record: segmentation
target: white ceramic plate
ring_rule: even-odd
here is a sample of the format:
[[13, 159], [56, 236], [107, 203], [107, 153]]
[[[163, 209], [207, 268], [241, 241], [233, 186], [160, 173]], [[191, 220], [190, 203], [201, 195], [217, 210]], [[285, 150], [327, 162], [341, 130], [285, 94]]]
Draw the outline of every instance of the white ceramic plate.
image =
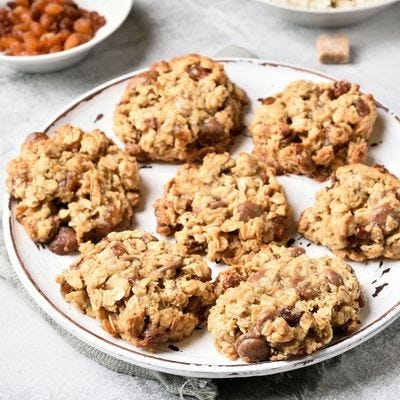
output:
[[[55, 53], [32, 56], [9, 56], [0, 52], [0, 63], [21, 72], [38, 73], [54, 71], [60, 70], [68, 67], [80, 61], [88, 54], [91, 49], [117, 30], [127, 17], [132, 7], [133, 0], [118, 0], [118, 6], [115, 0], [74, 0], [80, 7], [92, 11], [96, 11], [106, 19], [106, 24], [97, 31], [95, 36], [88, 42], [71, 49]], [[8, 0], [0, 0], [0, 7], [4, 7]]]
[[[100, 328], [98, 321], [80, 313], [64, 301], [53, 278], [70, 264], [76, 256], [57, 256], [46, 249], [36, 245], [29, 239], [22, 226], [16, 222], [12, 211], [14, 204], [6, 197], [4, 211], [4, 232], [9, 255], [20, 279], [33, 298], [49, 315], [66, 329], [87, 343], [107, 353], [136, 365], [180, 375], [221, 378], [272, 374], [301, 367], [327, 359], [350, 349], [376, 334], [394, 320], [400, 313], [400, 292], [397, 287], [400, 280], [400, 262], [386, 260], [370, 262], [366, 265], [351, 262], [367, 295], [368, 305], [362, 312], [362, 324], [359, 330], [350, 337], [342, 338], [313, 355], [289, 361], [267, 362], [256, 364], [245, 364], [241, 361], [232, 361], [217, 353], [205, 328], [195, 331], [192, 337], [174, 345], [180, 349], [175, 351], [166, 345], [158, 353], [150, 354], [108, 334]], [[253, 110], [258, 106], [257, 98], [269, 96], [282, 89], [290, 82], [297, 79], [324, 81], [329, 79], [317, 73], [296, 67], [248, 59], [230, 59], [223, 62], [231, 79], [246, 90], [251, 100], [251, 109], [247, 116], [249, 122]], [[77, 125], [85, 129], [100, 128], [115, 139], [112, 134], [112, 119], [114, 109], [132, 73], [109, 82], [95, 89], [72, 103], [41, 129], [51, 134], [56, 127], [69, 123]], [[400, 165], [398, 161], [398, 150], [400, 146], [399, 119], [381, 105], [378, 111], [379, 117], [370, 143], [378, 144], [371, 147], [369, 162], [385, 164], [394, 173], [400, 176]], [[162, 193], [162, 185], [173, 177], [178, 167], [154, 162], [150, 168], [140, 169], [142, 184], [142, 202], [136, 215], [136, 227], [154, 233], [156, 224], [152, 204]], [[302, 210], [313, 203], [314, 194], [322, 185], [308, 178], [297, 176], [286, 176], [278, 178], [284, 186], [297, 219]], [[331, 254], [327, 249], [313, 245], [296, 235], [296, 244], [306, 247], [308, 253], [313, 256]], [[244, 134], [238, 137], [234, 152], [252, 149], [252, 140]], [[224, 267], [213, 265], [214, 275]]]
[[290, 6], [286, 5], [283, 0], [280, 3], [279, 0], [256, 0], [268, 6], [272, 14], [294, 23], [307, 26], [326, 27], [336, 27], [347, 26], [359, 23], [371, 17], [399, 0], [381, 0], [375, 3], [353, 7], [330, 9], [314, 9]]

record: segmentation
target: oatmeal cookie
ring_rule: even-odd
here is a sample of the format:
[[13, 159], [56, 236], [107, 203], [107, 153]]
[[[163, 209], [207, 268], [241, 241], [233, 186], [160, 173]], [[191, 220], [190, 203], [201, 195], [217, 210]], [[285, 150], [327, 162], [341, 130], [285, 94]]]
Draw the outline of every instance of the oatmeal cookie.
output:
[[260, 251], [249, 253], [240, 258], [237, 265], [230, 266], [218, 274], [217, 278], [214, 284], [216, 296], [219, 296], [229, 288], [238, 286], [242, 281], [246, 281], [250, 275], [260, 270], [268, 261], [275, 260], [285, 260], [289, 261], [293, 258], [301, 255], [305, 253], [304, 249], [300, 247], [287, 247], [270, 244], [271, 245], [264, 245]]
[[29, 135], [22, 146], [20, 156], [9, 163], [8, 168], [7, 188], [12, 197], [17, 200], [15, 214], [18, 221], [23, 224], [30, 238], [36, 242], [49, 244], [49, 249], [58, 254], [64, 254], [76, 250], [80, 243], [88, 240], [97, 241], [113, 230], [131, 222], [134, 208], [139, 202], [139, 185], [138, 166], [135, 158], [121, 150], [99, 130], [85, 132], [78, 128], [68, 125], [58, 129], [54, 135], [48, 136], [44, 133], [37, 132]]
[[277, 174], [291, 173], [309, 176], [320, 181], [324, 180], [335, 170], [340, 166], [352, 163], [362, 162], [366, 159], [368, 150], [367, 142], [372, 130], [377, 115], [375, 102], [372, 96], [361, 94], [358, 86], [345, 81], [339, 81], [328, 83], [318, 83], [303, 81], [294, 81], [284, 91], [273, 96], [263, 99], [261, 107], [255, 112], [250, 129], [255, 145], [254, 154], [276, 170]]
[[114, 131], [126, 145], [126, 150], [141, 160], [163, 160], [168, 162], [201, 160], [206, 153], [227, 151], [236, 134], [243, 130], [242, 117], [248, 101], [245, 92], [230, 81], [222, 65], [208, 58], [193, 54], [154, 64], [149, 71], [138, 74], [130, 81], [115, 112], [114, 123]]
[[[336, 330], [346, 334], [353, 332], [359, 326], [359, 311], [363, 301], [359, 283], [350, 266], [337, 259], [327, 257], [312, 259], [304, 254], [296, 257], [272, 260], [260, 265], [259, 271], [251, 274], [247, 281], [241, 282], [238, 286], [227, 289], [218, 299], [215, 306], [211, 308], [208, 320], [208, 329], [211, 333], [216, 347], [220, 352], [233, 359], [239, 357], [246, 362], [258, 362], [268, 360], [282, 360], [312, 353], [331, 341]], [[257, 261], [262, 263], [262, 253]], [[248, 268], [252, 268], [251, 263]]]
[[181, 167], [175, 178], [164, 186], [164, 197], [155, 202], [155, 212], [157, 219], [157, 230], [160, 234], [170, 236], [174, 235], [178, 243], [184, 246], [189, 253], [206, 252], [209, 259], [213, 261], [223, 261], [229, 264], [240, 258], [244, 254], [258, 250], [263, 244], [271, 242], [284, 243], [291, 214], [283, 189], [271, 171], [265, 168], [263, 164], [247, 153], [241, 153], [235, 161], [228, 153], [222, 154], [210, 154], [205, 157], [202, 165], [186, 164]]
[[371, 167], [361, 164], [355, 164], [339, 168], [332, 177], [331, 186], [320, 190], [316, 195], [316, 201], [314, 205], [303, 212], [299, 224], [299, 232], [311, 241], [328, 247], [339, 257], [343, 258], [347, 257], [356, 261], [362, 261], [383, 256], [392, 259], [400, 259], [400, 180], [391, 174], [382, 166]]
[[113, 232], [96, 245], [89, 243], [81, 245], [81, 257], [57, 278], [64, 299], [86, 314], [99, 320], [103, 329], [115, 337], [119, 337], [137, 346], [153, 351], [162, 343], [169, 341], [178, 341], [189, 336], [192, 332], [206, 317], [209, 306], [215, 302], [211, 280], [211, 271], [206, 262], [198, 255], [183, 255], [177, 246], [157, 239], [148, 232], [136, 231]]

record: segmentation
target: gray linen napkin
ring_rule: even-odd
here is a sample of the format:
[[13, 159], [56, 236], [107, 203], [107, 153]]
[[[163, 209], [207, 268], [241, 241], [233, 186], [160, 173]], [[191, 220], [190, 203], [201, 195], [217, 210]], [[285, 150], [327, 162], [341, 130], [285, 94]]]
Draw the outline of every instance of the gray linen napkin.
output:
[[[54, 321], [45, 313], [41, 309], [32, 299], [19, 280], [8, 258], [3, 237], [3, 230], [1, 226], [0, 231], [0, 277], [10, 282], [27, 300], [31, 302], [35, 310], [40, 313], [43, 317], [71, 346], [89, 358], [106, 367], [116, 372], [125, 374], [141, 378], [157, 380], [163, 385], [168, 392], [180, 396], [182, 400], [186, 396], [202, 400], [212, 400], [216, 398], [218, 393], [216, 384], [209, 379], [200, 379], [177, 376], [141, 368], [115, 358], [96, 349], [83, 342], [65, 330]], [[242, 57], [254, 57], [251, 53], [245, 49], [235, 46], [228, 46], [220, 51], [216, 56], [223, 57], [239, 56]], [[2, 207], [0, 204], [0, 215], [2, 215]]]

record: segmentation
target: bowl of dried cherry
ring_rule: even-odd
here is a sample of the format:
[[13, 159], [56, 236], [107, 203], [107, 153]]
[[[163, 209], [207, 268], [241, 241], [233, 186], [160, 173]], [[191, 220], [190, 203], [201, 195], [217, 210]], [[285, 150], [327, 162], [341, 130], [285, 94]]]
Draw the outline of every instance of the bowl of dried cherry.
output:
[[126, 19], [132, 7], [133, 0], [118, 0], [118, 6], [114, 0], [22, 0], [6, 1], [0, 0], [0, 63], [19, 71], [35, 73], [55, 71], [69, 67], [84, 58], [92, 48], [114, 32]]

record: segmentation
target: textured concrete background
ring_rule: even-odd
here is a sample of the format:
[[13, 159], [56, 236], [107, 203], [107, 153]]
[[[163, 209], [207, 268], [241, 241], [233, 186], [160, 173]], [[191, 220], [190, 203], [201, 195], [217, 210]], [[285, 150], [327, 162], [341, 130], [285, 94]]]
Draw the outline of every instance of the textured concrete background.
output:
[[[269, 16], [268, 9], [256, 1], [236, 0], [211, 1], [201, 0], [179, 0], [135, 1], [134, 10], [122, 28], [100, 46], [80, 64], [68, 70], [51, 74], [31, 75], [16, 73], [0, 65], [0, 180], [4, 180], [5, 163], [17, 150], [24, 136], [42, 125], [61, 108], [77, 96], [105, 81], [132, 70], [144, 67], [155, 60], [189, 52], [200, 52], [211, 56], [226, 45], [234, 44], [245, 47], [260, 57], [302, 65], [357, 82], [396, 112], [400, 114], [400, 47], [400, 3], [363, 24], [340, 30], [349, 34], [353, 48], [352, 64], [342, 66], [320, 66], [316, 61], [314, 41], [320, 30], [298, 27]], [[156, 382], [141, 380], [117, 374], [97, 365], [69, 347], [38, 314], [32, 313], [29, 305], [4, 281], [0, 281], [0, 399], [14, 400], [87, 399], [117, 400], [148, 399], [168, 399], [172, 397], [164, 392]], [[400, 321], [397, 321], [384, 332], [350, 352], [320, 365], [273, 377], [220, 381], [219, 386], [221, 399], [363, 399], [398, 399], [400, 388]]]

